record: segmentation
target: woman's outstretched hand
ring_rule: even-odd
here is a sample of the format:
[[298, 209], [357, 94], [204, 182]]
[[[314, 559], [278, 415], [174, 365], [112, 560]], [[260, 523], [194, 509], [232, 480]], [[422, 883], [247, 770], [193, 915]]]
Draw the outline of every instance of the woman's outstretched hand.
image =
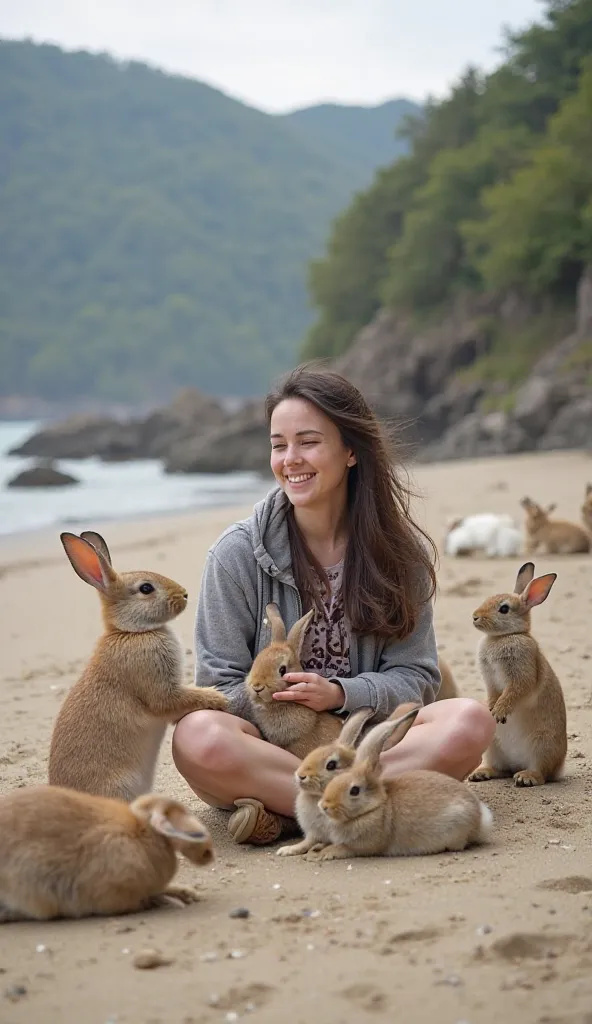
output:
[[345, 694], [340, 684], [330, 681], [315, 673], [307, 672], [291, 672], [284, 675], [284, 681], [290, 684], [288, 689], [273, 694], [273, 700], [295, 701], [305, 705], [318, 712], [328, 710], [334, 710], [342, 707], [345, 700]]

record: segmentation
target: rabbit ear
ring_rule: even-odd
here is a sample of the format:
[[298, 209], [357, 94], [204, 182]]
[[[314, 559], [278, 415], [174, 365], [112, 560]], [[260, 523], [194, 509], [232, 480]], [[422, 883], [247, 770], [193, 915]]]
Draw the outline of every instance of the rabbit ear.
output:
[[592, 495], [592, 483], [588, 483], [586, 486], [586, 496], [588, 496]]
[[402, 740], [414, 722], [421, 707], [415, 707], [400, 718], [384, 722], [374, 727], [359, 745], [356, 755], [356, 762], [367, 761], [372, 769], [378, 768], [379, 757], [387, 740], [393, 737], [393, 741], [390, 746], [394, 746]]
[[557, 577], [557, 573], [550, 573], [537, 578], [532, 581], [521, 596], [524, 606], [529, 609], [544, 602], [548, 596], [553, 585]]
[[116, 574], [100, 552], [95, 549], [89, 542], [71, 533], [65, 532], [60, 534], [60, 538], [72, 566], [81, 579], [102, 592], [106, 592], [109, 583], [114, 582], [117, 578]]
[[194, 817], [181, 811], [176, 806], [166, 810], [156, 807], [149, 816], [149, 823], [153, 829], [168, 838], [199, 844], [209, 840], [209, 833], [203, 828], [195, 828], [199, 823]]
[[365, 723], [375, 714], [374, 709], [370, 707], [366, 707], [357, 710], [350, 715], [344, 724], [339, 735], [339, 742], [348, 747], [354, 747], [357, 741]]
[[556, 502], [549, 505], [548, 505], [545, 511], [545, 515], [549, 515], [556, 509], [557, 505]]
[[266, 615], [271, 626], [272, 636], [272, 642], [284, 642], [286, 639], [286, 630], [278, 608], [276, 604], [271, 603], [266, 606]]
[[522, 594], [526, 587], [532, 580], [534, 576], [535, 568], [534, 563], [528, 562], [522, 565], [517, 575], [514, 591], [515, 594]]
[[311, 609], [292, 626], [287, 636], [287, 640], [299, 658], [306, 630], [314, 614], [314, 609]]
[[112, 566], [112, 559], [107, 545], [103, 537], [98, 533], [94, 531], [83, 531], [80, 535], [81, 539], [88, 541], [96, 550], [100, 552], [105, 560]]

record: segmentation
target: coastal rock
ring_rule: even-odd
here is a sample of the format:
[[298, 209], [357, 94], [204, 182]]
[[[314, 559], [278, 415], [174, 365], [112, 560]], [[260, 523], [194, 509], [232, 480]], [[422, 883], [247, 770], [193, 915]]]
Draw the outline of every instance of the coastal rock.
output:
[[60, 470], [50, 462], [39, 464], [25, 469], [7, 482], [7, 488], [48, 488], [74, 485], [79, 483], [78, 479]]
[[249, 471], [269, 473], [270, 446], [263, 402], [252, 402], [227, 419], [225, 425], [214, 429], [199, 437], [173, 444], [164, 464], [166, 473], [224, 473], [236, 471]]
[[186, 389], [179, 393], [170, 405], [155, 411], [144, 418], [126, 421], [102, 416], [73, 416], [60, 423], [52, 424], [31, 436], [9, 454], [74, 459], [98, 457], [106, 461], [120, 461], [134, 459], [159, 458], [166, 454], [171, 445], [194, 438], [225, 421], [225, 414], [220, 403], [194, 389]]

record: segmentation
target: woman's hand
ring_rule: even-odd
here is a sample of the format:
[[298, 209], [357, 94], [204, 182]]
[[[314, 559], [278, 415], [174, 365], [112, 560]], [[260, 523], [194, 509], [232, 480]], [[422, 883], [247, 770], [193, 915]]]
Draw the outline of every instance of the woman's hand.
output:
[[328, 680], [315, 673], [307, 672], [292, 672], [285, 675], [283, 680], [290, 684], [288, 689], [273, 694], [273, 700], [295, 701], [313, 709], [318, 712], [326, 710], [334, 710], [343, 706], [345, 699], [345, 694], [340, 684]]

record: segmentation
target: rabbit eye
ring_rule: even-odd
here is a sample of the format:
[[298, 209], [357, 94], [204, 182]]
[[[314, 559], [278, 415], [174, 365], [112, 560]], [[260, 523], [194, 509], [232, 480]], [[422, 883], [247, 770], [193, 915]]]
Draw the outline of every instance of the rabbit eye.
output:
[[146, 582], [140, 585], [139, 590], [142, 594], [149, 594], [154, 592], [155, 587], [151, 584]]
[[355, 796], [359, 795], [360, 791], [360, 787], [356, 785], [355, 785], [351, 787], [350, 788], [350, 794], [351, 796]]
[[285, 675], [287, 670], [285, 665], [281, 665], [279, 668], [279, 673], [282, 677]]
[[504, 602], [499, 608], [499, 612], [502, 614], [506, 614], [509, 612], [510, 608], [508, 604]]
[[336, 770], [337, 766], [337, 761], [335, 759], [329, 760], [326, 765], [326, 769], [330, 771], [332, 771]]

